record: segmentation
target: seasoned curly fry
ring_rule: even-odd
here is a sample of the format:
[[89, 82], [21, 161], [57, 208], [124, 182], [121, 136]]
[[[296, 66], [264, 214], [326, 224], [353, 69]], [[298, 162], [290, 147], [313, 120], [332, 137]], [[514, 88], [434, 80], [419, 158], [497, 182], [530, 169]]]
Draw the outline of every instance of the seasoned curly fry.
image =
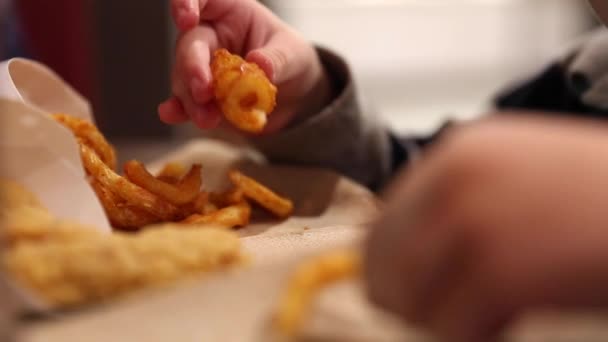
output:
[[251, 207], [246, 201], [238, 204], [225, 207], [209, 214], [204, 215], [196, 214], [192, 215], [180, 222], [181, 224], [190, 225], [211, 224], [222, 227], [231, 228], [243, 227], [249, 223], [251, 212]]
[[193, 165], [188, 173], [175, 185], [163, 182], [159, 180], [148, 172], [141, 162], [133, 160], [126, 163], [124, 167], [125, 174], [128, 179], [135, 184], [140, 186], [170, 203], [178, 206], [186, 204], [195, 200], [200, 191], [201, 183], [201, 165], [197, 164]]
[[258, 133], [264, 129], [267, 121], [267, 116], [273, 111], [276, 104], [276, 97], [277, 89], [269, 80], [262, 69], [252, 63], [248, 63], [238, 56], [230, 54], [226, 49], [220, 49], [215, 52], [211, 67], [214, 80], [214, 94], [216, 101], [227, 120], [240, 129], [247, 132]]
[[206, 215], [209, 214], [213, 213], [219, 210], [218, 206], [208, 201], [208, 202], [204, 204], [203, 208], [202, 213]]
[[286, 198], [281, 197], [266, 187], [249, 177], [238, 171], [234, 170], [229, 173], [229, 178], [235, 186], [242, 190], [245, 196], [251, 199], [280, 218], [287, 218], [293, 211], [293, 202]]
[[215, 205], [219, 207], [224, 207], [241, 203], [245, 200], [243, 190], [239, 188], [234, 188], [227, 191], [219, 193], [213, 192], [209, 194], [209, 201]]
[[[279, 217], [284, 218], [291, 214], [293, 206], [290, 200], [280, 197], [254, 180], [237, 172], [231, 174], [231, 178], [236, 187], [228, 191], [221, 193], [202, 191], [201, 164], [192, 165], [188, 171], [184, 165], [177, 163], [169, 163], [155, 176], [149, 173], [139, 161], [130, 161], [124, 165], [125, 178], [114, 172], [116, 160], [115, 151], [93, 124], [85, 120], [62, 114], [55, 114], [53, 118], [71, 130], [79, 143], [82, 161], [90, 183], [98, 197], [113, 227], [130, 230], [137, 229], [149, 224], [165, 222], [194, 222], [199, 223], [218, 222], [227, 227], [240, 227], [249, 223], [251, 213], [251, 209], [245, 198], [250, 198]], [[224, 108], [231, 109], [238, 108], [238, 112], [232, 111], [226, 115], [233, 118], [238, 117], [241, 123], [250, 128], [253, 123], [247, 121], [262, 108], [269, 108], [267, 114], [272, 110], [277, 89], [269, 83], [261, 69], [224, 50], [219, 50], [216, 55], [214, 67], [216, 80], [218, 86], [215, 90], [218, 99], [223, 99]]]
[[54, 114], [53, 116], [55, 120], [64, 125], [71, 130], [76, 137], [96, 152], [104, 163], [112, 170], [116, 170], [116, 154], [114, 149], [105, 138], [91, 122], [64, 114]]
[[85, 145], [80, 145], [81, 155], [86, 170], [92, 176], [101, 184], [131, 205], [141, 209], [155, 216], [164, 221], [172, 221], [178, 212], [178, 208], [139, 186], [122, 177], [109, 169], [89, 147]]
[[122, 229], [131, 230], [135, 229], [158, 222], [158, 218], [151, 214], [128, 204], [97, 181], [93, 181], [91, 184], [99, 199], [113, 227]]
[[360, 273], [361, 265], [361, 256], [358, 252], [351, 250], [336, 251], [310, 259], [299, 265], [288, 281], [287, 287], [282, 296], [274, 318], [274, 325], [277, 330], [282, 336], [291, 337], [295, 337], [299, 331], [308, 312], [315, 295], [324, 288], [336, 282], [356, 276]]
[[200, 192], [195, 199], [191, 202], [181, 207], [183, 214], [182, 216], [185, 217], [189, 216], [193, 214], [207, 214], [207, 207], [209, 203], [209, 194], [206, 192]]
[[167, 163], [163, 168], [156, 176], [156, 178], [167, 183], [172, 184], [176, 184], [186, 174], [187, 170], [182, 164], [178, 163]]

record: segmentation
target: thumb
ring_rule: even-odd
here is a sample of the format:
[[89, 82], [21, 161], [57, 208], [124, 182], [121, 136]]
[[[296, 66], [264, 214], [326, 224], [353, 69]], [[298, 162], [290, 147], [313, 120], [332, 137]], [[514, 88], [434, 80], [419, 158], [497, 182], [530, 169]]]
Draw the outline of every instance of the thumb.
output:
[[294, 40], [293, 36], [279, 34], [274, 37], [263, 47], [250, 51], [246, 57], [247, 61], [257, 64], [266, 74], [273, 84], [280, 84], [290, 80], [301, 73], [307, 66], [307, 59], [308, 53], [304, 51], [300, 51], [303, 44]]

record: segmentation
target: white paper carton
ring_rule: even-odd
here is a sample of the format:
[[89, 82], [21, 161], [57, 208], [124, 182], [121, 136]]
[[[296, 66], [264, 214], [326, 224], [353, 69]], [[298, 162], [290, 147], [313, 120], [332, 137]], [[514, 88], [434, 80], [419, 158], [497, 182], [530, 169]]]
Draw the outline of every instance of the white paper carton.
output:
[[46, 207], [59, 218], [74, 220], [93, 227], [109, 232], [110, 225], [102, 207], [86, 180], [75, 139], [69, 130], [48, 116], [53, 113], [64, 113], [93, 121], [89, 103], [58, 76], [46, 67], [36, 62], [24, 59], [11, 59], [0, 64], [0, 177], [17, 181], [35, 193]]

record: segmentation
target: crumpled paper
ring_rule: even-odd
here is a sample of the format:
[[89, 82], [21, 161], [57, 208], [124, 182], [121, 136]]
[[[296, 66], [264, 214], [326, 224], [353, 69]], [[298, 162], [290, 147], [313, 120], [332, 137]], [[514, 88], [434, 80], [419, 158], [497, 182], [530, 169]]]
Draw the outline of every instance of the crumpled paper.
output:
[[0, 178], [17, 181], [36, 194], [43, 204], [58, 218], [74, 220], [107, 232], [111, 231], [109, 222], [100, 203], [86, 180], [79, 154], [76, 140], [68, 129], [50, 118], [51, 113], [64, 113], [93, 121], [89, 103], [58, 76], [48, 68], [36, 62], [24, 59], [11, 59], [0, 64]]

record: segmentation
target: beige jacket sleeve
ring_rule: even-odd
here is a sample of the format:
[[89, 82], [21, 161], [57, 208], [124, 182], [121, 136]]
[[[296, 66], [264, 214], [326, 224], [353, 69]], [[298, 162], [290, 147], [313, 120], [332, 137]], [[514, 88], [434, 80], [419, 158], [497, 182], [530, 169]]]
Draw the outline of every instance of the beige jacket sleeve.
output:
[[391, 171], [391, 149], [389, 132], [378, 117], [370, 111], [361, 110], [354, 82], [348, 66], [341, 58], [327, 50], [319, 48], [317, 50], [321, 60], [336, 88], [338, 96], [322, 111], [277, 134], [255, 138], [250, 142], [272, 162], [329, 168], [349, 177], [369, 187], [376, 188], [380, 186], [389, 178]]

